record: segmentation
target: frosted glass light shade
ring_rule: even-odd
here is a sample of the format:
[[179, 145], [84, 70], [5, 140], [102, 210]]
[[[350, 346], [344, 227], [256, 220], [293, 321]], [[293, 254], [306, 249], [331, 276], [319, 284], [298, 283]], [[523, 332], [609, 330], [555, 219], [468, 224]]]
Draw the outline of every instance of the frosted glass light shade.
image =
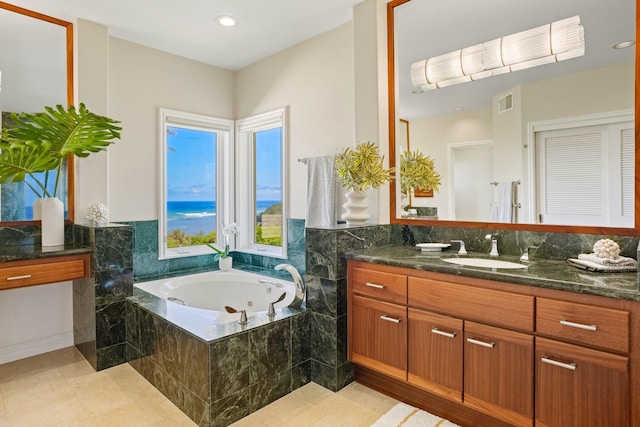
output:
[[462, 49], [416, 62], [411, 65], [411, 80], [414, 87], [419, 89], [416, 93], [436, 88], [440, 88], [460, 83], [533, 67], [582, 56], [585, 52], [584, 28], [581, 24], [579, 15], [544, 25]]

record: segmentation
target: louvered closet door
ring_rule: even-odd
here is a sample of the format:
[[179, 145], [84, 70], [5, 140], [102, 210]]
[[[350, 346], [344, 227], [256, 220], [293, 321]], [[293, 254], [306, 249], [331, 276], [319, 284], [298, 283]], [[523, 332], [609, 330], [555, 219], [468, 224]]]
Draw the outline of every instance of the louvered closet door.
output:
[[538, 222], [546, 224], [633, 226], [634, 156], [633, 122], [546, 131], [536, 133], [536, 147]]

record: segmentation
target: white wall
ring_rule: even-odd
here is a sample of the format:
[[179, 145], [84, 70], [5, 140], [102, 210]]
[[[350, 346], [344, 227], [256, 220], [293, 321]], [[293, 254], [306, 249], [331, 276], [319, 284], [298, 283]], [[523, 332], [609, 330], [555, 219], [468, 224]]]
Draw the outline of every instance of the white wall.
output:
[[289, 171], [289, 216], [293, 218], [305, 218], [307, 170], [306, 166], [297, 160], [301, 158], [334, 154], [341, 149], [354, 144], [354, 85], [352, 24], [348, 23], [256, 63], [238, 72], [236, 76], [235, 93], [236, 104], [235, 117], [242, 118], [288, 105], [290, 117], [290, 139], [288, 167]]
[[122, 121], [122, 140], [109, 148], [109, 169], [108, 178], [110, 220], [115, 221], [129, 221], [157, 219], [158, 182], [158, 108], [162, 107], [224, 118], [233, 118], [234, 95], [233, 91], [234, 73], [112, 37], [109, 40], [109, 77], [108, 82], [109, 104], [109, 115]]
[[0, 364], [73, 345], [72, 304], [72, 282], [63, 282], [52, 284], [5, 290], [1, 291], [0, 306], [0, 324], [2, 328], [0, 335]]

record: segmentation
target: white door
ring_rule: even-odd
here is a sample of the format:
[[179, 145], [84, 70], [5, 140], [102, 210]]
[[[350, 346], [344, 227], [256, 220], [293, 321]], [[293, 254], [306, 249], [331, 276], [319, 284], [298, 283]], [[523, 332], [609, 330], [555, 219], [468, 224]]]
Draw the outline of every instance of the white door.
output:
[[479, 143], [455, 144], [450, 146], [451, 160], [451, 176], [453, 189], [451, 203], [453, 216], [452, 220], [465, 221], [489, 221], [493, 196], [493, 188], [491, 184], [493, 177], [493, 142], [484, 141]]
[[536, 154], [536, 181], [538, 214], [538, 223], [632, 227], [634, 218], [633, 208], [634, 186], [634, 133], [633, 122], [626, 122], [535, 132]]

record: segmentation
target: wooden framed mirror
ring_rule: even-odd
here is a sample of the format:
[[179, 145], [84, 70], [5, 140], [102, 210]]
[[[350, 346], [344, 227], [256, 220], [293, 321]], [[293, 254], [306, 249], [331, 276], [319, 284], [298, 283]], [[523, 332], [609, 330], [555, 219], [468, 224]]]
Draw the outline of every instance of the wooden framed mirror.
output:
[[[45, 106], [70, 105], [74, 104], [73, 63], [73, 27], [72, 23], [0, 1], [0, 69], [2, 81], [0, 88], [0, 112], [6, 126], [10, 112], [34, 112], [43, 111]], [[35, 195], [22, 183], [11, 183], [1, 185], [0, 212], [0, 226], [32, 225], [39, 222], [32, 219], [31, 208]], [[66, 188], [63, 193], [67, 221], [74, 222], [74, 168], [73, 157], [69, 157], [66, 164]]]
[[[617, 0], [604, 5], [596, 0], [523, 2], [489, 3], [416, 0], [393, 0], [387, 4], [389, 99], [389, 157], [392, 166], [397, 166], [401, 136], [408, 131], [411, 135], [411, 147], [433, 157], [444, 184], [433, 198], [413, 198], [412, 207], [421, 203], [435, 204], [439, 219], [404, 217], [400, 192], [391, 181], [390, 222], [404, 224], [591, 234], [640, 235], [640, 174], [638, 156], [638, 91], [636, 83], [638, 71], [637, 46], [614, 51], [613, 44], [637, 38], [637, 5], [635, 0]], [[585, 56], [419, 93], [411, 83], [411, 63], [451, 52], [576, 15], [580, 16], [586, 40]], [[602, 186], [598, 201], [589, 201], [591, 184], [581, 178], [577, 185], [587, 189], [577, 197], [573, 205], [594, 203], [596, 212], [606, 211], [606, 219], [597, 216], [584, 221], [580, 218], [549, 215], [550, 196], [541, 189], [540, 182], [553, 182], [546, 171], [552, 169], [552, 163], [543, 163], [553, 152], [535, 138], [545, 138], [543, 132], [564, 126], [573, 129], [580, 125], [600, 125], [602, 121], [624, 122], [627, 130], [624, 149], [614, 147], [600, 155], [626, 164], [621, 171], [606, 165], [593, 179]], [[487, 156], [493, 164], [477, 182], [487, 194], [481, 203], [481, 217], [465, 217], [454, 203], [455, 159], [459, 148], [479, 147], [484, 144], [494, 148]], [[492, 216], [498, 184], [512, 183], [518, 193], [515, 203], [518, 207], [507, 223]], [[476, 85], [485, 91], [479, 102], [468, 96], [476, 91]], [[461, 167], [475, 177], [483, 175], [474, 165]], [[472, 125], [487, 131], [479, 134], [464, 133]], [[614, 176], [624, 176], [624, 186], [610, 179]], [[586, 151], [579, 145], [569, 156]], [[556, 162], [556, 169], [568, 169], [566, 164]], [[598, 59], [601, 51], [614, 59]], [[618, 192], [616, 200], [611, 200], [612, 188]], [[613, 212], [612, 205], [619, 205], [617, 217]], [[473, 152], [470, 157], [488, 159]], [[517, 121], [505, 121], [511, 114]], [[613, 132], [614, 125], [601, 133]], [[561, 140], [561, 147], [569, 146], [565, 140]]]

